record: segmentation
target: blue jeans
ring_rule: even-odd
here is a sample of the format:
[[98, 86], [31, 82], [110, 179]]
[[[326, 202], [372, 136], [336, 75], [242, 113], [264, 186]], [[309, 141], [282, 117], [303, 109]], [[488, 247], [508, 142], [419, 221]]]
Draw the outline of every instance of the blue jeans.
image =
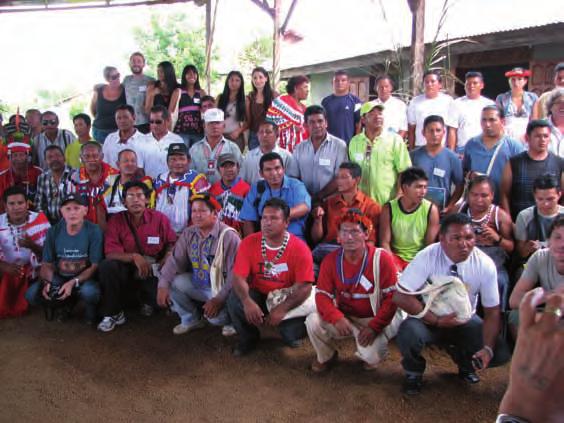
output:
[[[204, 303], [212, 298], [212, 292], [210, 287], [200, 287], [192, 283], [191, 275], [189, 273], [177, 274], [170, 287], [170, 296], [173, 303], [173, 310], [179, 315], [182, 324], [187, 325], [192, 322], [200, 319], [202, 314], [198, 303]], [[230, 323], [230, 321], [226, 307], [223, 307], [215, 317], [211, 318], [206, 318], [208, 322], [215, 326], [222, 326]]]
[[106, 137], [111, 133], [117, 131], [115, 130], [109, 130], [101, 129], [94, 127], [92, 127], [92, 133], [93, 137], [98, 143], [103, 144], [104, 144]]
[[[246, 319], [243, 305], [234, 290], [232, 290], [227, 301], [227, 306], [232, 323], [238, 334], [241, 343], [253, 343], [258, 341], [260, 337], [260, 333], [257, 327], [249, 323]], [[284, 320], [279, 324], [278, 329], [284, 342], [289, 344], [306, 336], [305, 317], [298, 317], [296, 318]], [[266, 317], [268, 313], [266, 306], [266, 296], [258, 291], [253, 289], [249, 289], [249, 295], [259, 306]]]

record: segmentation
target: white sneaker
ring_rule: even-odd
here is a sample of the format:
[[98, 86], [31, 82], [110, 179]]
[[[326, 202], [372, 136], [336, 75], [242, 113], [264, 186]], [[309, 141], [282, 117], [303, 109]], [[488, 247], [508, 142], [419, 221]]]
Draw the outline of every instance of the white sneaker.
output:
[[173, 328], [173, 334], [177, 335], [181, 335], [200, 328], [204, 327], [206, 323], [205, 320], [201, 319], [200, 320], [196, 320], [191, 322], [186, 325], [185, 325], [181, 323], [177, 325]]
[[230, 325], [224, 325], [222, 328], [222, 336], [227, 337], [233, 336], [237, 334], [237, 333], [233, 325], [229, 324]]
[[97, 325], [98, 330], [105, 332], [109, 332], [114, 329], [116, 325], [122, 325], [126, 322], [126, 318], [124, 312], [123, 311], [113, 316], [105, 316], [101, 322]]

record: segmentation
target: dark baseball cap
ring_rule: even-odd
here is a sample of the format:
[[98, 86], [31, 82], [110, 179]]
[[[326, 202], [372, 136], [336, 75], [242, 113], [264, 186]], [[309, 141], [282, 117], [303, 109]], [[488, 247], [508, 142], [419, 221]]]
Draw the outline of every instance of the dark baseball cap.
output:
[[227, 153], [219, 156], [217, 160], [217, 167], [219, 168], [225, 164], [226, 163], [232, 163], [237, 164], [239, 163], [235, 155], [231, 153]]
[[174, 143], [169, 146], [167, 154], [167, 158], [172, 155], [185, 155], [189, 157], [189, 154], [187, 146], [183, 143]]
[[86, 205], [83, 198], [80, 194], [74, 193], [70, 193], [65, 196], [61, 204], [61, 207], [70, 202], [74, 202], [80, 205], [85, 206], [87, 206]]

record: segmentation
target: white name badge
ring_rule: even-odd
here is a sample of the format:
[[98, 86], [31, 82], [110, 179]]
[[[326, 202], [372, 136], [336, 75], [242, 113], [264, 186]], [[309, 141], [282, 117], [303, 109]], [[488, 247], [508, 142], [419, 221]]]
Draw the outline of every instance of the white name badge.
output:
[[359, 162], [363, 161], [364, 157], [364, 154], [362, 153], [355, 153], [354, 157], [355, 159], [355, 161]]
[[146, 92], [147, 88], [146, 86], [140, 86], [139, 88], [139, 92]]
[[194, 104], [198, 104], [200, 103], [200, 99], [198, 98], [194, 98], [193, 101]]
[[319, 162], [320, 166], [330, 166], [332, 160], [324, 158], [320, 158]]
[[363, 288], [367, 291], [370, 291], [373, 285], [367, 278], [363, 275], [360, 280], [360, 283]]
[[160, 239], [157, 235], [157, 237], [153, 237], [149, 236], [147, 239], [147, 243], [150, 245], [158, 245], [160, 241]]
[[439, 168], [435, 168], [434, 167], [433, 172], [434, 175], [439, 177], [442, 178], [445, 176], [445, 170]]
[[287, 272], [288, 270], [288, 268], [287, 263], [280, 263], [273, 266], [273, 268], [274, 272], [277, 273]]

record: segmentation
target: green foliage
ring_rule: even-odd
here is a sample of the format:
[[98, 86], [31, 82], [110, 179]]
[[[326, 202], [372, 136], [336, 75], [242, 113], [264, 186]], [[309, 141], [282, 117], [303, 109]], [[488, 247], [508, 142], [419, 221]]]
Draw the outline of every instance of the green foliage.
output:
[[36, 96], [35, 107], [42, 109], [48, 109], [53, 107], [58, 106], [74, 98], [77, 94], [77, 90], [67, 87], [62, 89], [56, 90], [40, 89], [36, 91]]
[[70, 105], [69, 112], [69, 117], [72, 122], [73, 115], [74, 116], [80, 113], [90, 113], [87, 109], [87, 102], [85, 99], [81, 98], [76, 98], [74, 99], [73, 99]]
[[273, 41], [271, 36], [263, 35], [264, 36], [257, 37], [250, 43], [244, 46], [238, 56], [238, 59], [244, 74], [250, 74], [253, 68], [260, 66], [264, 66], [266, 61], [272, 58], [273, 52]]
[[[199, 71], [201, 84], [204, 76], [206, 56], [205, 28], [202, 24], [196, 27], [190, 23], [185, 14], [179, 13], [163, 17], [157, 14], [152, 14], [150, 20], [148, 28], [144, 27], [135, 27], [132, 32], [139, 49], [145, 56], [149, 73], [156, 75], [156, 68], [159, 62], [170, 61], [174, 66], [179, 79], [183, 68], [186, 64], [194, 64]], [[213, 83], [217, 78], [217, 74], [212, 72], [211, 78]], [[217, 54], [212, 50], [212, 61], [217, 58]]]

